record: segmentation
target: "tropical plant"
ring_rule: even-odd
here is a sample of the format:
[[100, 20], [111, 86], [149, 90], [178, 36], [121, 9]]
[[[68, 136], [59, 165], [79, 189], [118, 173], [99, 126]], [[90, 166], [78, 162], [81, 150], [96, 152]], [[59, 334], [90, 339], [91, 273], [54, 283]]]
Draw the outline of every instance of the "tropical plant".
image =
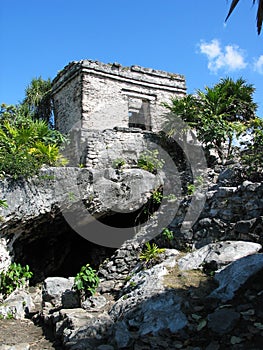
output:
[[148, 242], [145, 244], [145, 248], [142, 252], [139, 257], [141, 261], [146, 261], [146, 263], [147, 263], [153, 260], [156, 260], [160, 254], [164, 252], [166, 250], [163, 248], [159, 248], [154, 242], [151, 246], [150, 242]]
[[154, 151], [147, 150], [146, 151], [142, 153], [139, 157], [137, 164], [138, 167], [142, 169], [150, 172], [154, 174], [156, 174], [158, 170], [162, 169], [162, 168], [164, 165], [164, 161], [163, 159], [159, 159], [159, 154], [158, 150], [152, 150]]
[[[261, 32], [263, 17], [263, 0], [258, 0], [257, 18], [257, 28], [258, 36]], [[232, 0], [228, 14], [226, 18], [226, 22], [235, 8], [239, 1], [240, 0]], [[256, 1], [254, 0], [252, 0], [254, 5]]]
[[51, 80], [49, 79], [45, 80], [41, 77], [33, 78], [31, 82], [27, 87], [25, 91], [26, 96], [22, 103], [22, 109], [30, 115], [35, 119], [40, 119], [45, 121], [49, 124], [52, 113], [52, 106], [51, 93], [50, 95], [51, 89]]
[[28, 265], [27, 265], [23, 267], [18, 263], [12, 263], [9, 267], [7, 271], [5, 272], [2, 271], [0, 274], [0, 293], [5, 297], [6, 297], [10, 294], [16, 289], [21, 287], [25, 285], [33, 275], [33, 274], [30, 270]]
[[85, 264], [87, 265], [82, 266], [80, 271], [76, 276], [74, 282], [74, 289], [80, 292], [81, 297], [85, 297], [91, 294], [92, 295], [95, 293], [100, 281], [98, 276], [95, 270], [91, 268], [89, 264]]
[[67, 159], [63, 157], [60, 153], [59, 149], [56, 144], [51, 145], [47, 143], [47, 145], [40, 141], [39, 141], [35, 143], [34, 147], [33, 147], [29, 149], [29, 153], [34, 155], [42, 161], [40, 162], [48, 165], [63, 166], [67, 164], [68, 163]]
[[[257, 108], [257, 104], [253, 102], [253, 94], [255, 90], [254, 85], [247, 84], [245, 80], [241, 78], [235, 81], [230, 78], [220, 79], [220, 82], [211, 88], [206, 87], [205, 91], [197, 90], [197, 95], [189, 95], [179, 99], [173, 99], [171, 104], [165, 104], [165, 106], [171, 112], [166, 114], [166, 120], [164, 124], [164, 130], [170, 135], [175, 131], [180, 134], [183, 139], [187, 133], [195, 131], [199, 140], [204, 146], [208, 150], [212, 148], [217, 151], [218, 155], [222, 161], [231, 157], [233, 150], [233, 140], [243, 135], [247, 128], [247, 124], [250, 120], [255, 118], [255, 113]], [[177, 119], [180, 118], [188, 125], [180, 130], [177, 129], [178, 124]]]
[[65, 160], [59, 152], [59, 147], [66, 138], [57, 131], [51, 129], [45, 121], [41, 120], [34, 120], [29, 116], [25, 114], [22, 106], [9, 106], [2, 104], [0, 112], [0, 174], [4, 174], [9, 175], [16, 179], [21, 176], [28, 177], [37, 174], [43, 164], [54, 165], [65, 165]]

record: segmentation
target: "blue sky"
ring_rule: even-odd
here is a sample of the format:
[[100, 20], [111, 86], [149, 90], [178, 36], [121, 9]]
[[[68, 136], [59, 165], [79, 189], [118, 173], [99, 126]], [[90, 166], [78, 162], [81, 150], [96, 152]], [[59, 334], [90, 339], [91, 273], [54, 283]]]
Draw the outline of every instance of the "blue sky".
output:
[[241, 76], [256, 87], [255, 100], [259, 105], [258, 115], [263, 117], [263, 33], [258, 37], [256, 30], [256, 6], [252, 6], [252, 1], [241, 0], [226, 25], [224, 22], [231, 0], [191, 0], [185, 1], [173, 0], [0, 0], [0, 39], [1, 43], [0, 66], [0, 103], [15, 104], [23, 99], [25, 89], [33, 77], [41, 76], [45, 79], [49, 77], [53, 79], [60, 70], [71, 61], [86, 59], [95, 59], [106, 63], [118, 62], [126, 66], [135, 64], [185, 75], [188, 93], [192, 93], [197, 89], [203, 90], [205, 86], [212, 86], [226, 76], [236, 79]]

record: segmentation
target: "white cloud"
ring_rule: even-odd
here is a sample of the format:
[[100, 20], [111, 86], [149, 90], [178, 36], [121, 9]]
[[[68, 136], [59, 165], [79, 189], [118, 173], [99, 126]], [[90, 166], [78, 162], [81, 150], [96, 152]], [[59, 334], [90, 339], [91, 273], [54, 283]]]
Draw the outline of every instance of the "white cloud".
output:
[[258, 72], [259, 74], [263, 74], [263, 55], [261, 55], [256, 61], [255, 59], [254, 66], [254, 71]]
[[214, 39], [210, 42], [200, 42], [199, 47], [201, 53], [206, 55], [208, 60], [208, 69], [211, 71], [216, 73], [219, 69], [223, 69], [226, 71], [233, 71], [243, 69], [248, 65], [245, 61], [244, 52], [236, 45], [228, 45], [222, 48], [219, 41], [216, 39]]
[[202, 42], [200, 45], [200, 49], [201, 53], [206, 54], [210, 60], [216, 57], [221, 54], [221, 49], [219, 41], [215, 39], [214, 38], [211, 42], [211, 43]]

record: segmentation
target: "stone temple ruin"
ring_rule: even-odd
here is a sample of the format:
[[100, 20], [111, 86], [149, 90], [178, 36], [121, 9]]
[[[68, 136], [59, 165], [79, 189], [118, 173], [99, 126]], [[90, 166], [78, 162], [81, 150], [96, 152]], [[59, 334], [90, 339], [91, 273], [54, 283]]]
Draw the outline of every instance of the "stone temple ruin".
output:
[[77, 62], [72, 62], [63, 69], [53, 81], [53, 96], [56, 124], [57, 129], [65, 134], [72, 128], [74, 124], [80, 121], [82, 129], [97, 130], [111, 129], [115, 127], [136, 127], [145, 130], [159, 131], [161, 127], [162, 117], [164, 110], [160, 103], [169, 101], [172, 96], [184, 96], [186, 92], [185, 81], [184, 77], [180, 75], [138, 66], [124, 67], [117, 63], [107, 64], [89, 60], [84, 60]]
[[111, 162], [120, 156], [129, 162], [134, 161], [140, 152], [145, 150], [145, 140], [152, 134], [162, 129], [163, 115], [166, 111], [162, 104], [164, 102], [169, 102], [172, 97], [184, 96], [186, 92], [185, 78], [180, 75], [138, 66], [124, 67], [117, 63], [107, 64], [89, 60], [69, 63], [57, 76], [53, 81], [53, 98], [56, 128], [61, 132], [66, 134], [70, 132], [71, 136], [71, 145], [66, 154], [70, 161], [70, 165], [83, 164], [86, 168], [105, 167], [105, 162]]
[[[117, 223], [122, 227], [133, 227], [136, 215], [136, 205], [141, 206], [141, 199], [148, 200], [148, 194], [155, 185], [155, 175], [145, 172], [145, 177], [140, 177], [142, 170], [133, 168], [142, 152], [149, 148], [149, 141], [153, 141], [154, 147], [156, 134], [161, 129], [162, 117], [165, 110], [160, 103], [169, 101], [172, 96], [184, 96], [186, 92], [184, 76], [177, 75], [136, 66], [124, 67], [118, 64], [105, 64], [95, 61], [86, 60], [70, 63], [54, 78], [52, 89], [56, 128], [63, 133], [70, 135], [70, 143], [65, 150], [65, 155], [69, 161], [68, 167], [44, 169], [39, 178], [33, 179], [18, 186], [9, 184], [8, 179], [0, 182], [0, 188], [8, 203], [7, 211], [15, 216], [7, 214], [8, 218], [6, 222], [0, 220], [0, 254], [4, 257], [0, 263], [0, 270], [9, 264], [12, 256], [23, 265], [29, 264], [34, 273], [34, 284], [48, 276], [71, 276], [76, 274], [87, 261], [96, 268], [107, 257], [111, 256], [116, 247], [98, 245], [96, 241], [88, 240], [77, 234], [64, 218], [60, 209], [78, 203], [79, 192], [83, 187], [87, 198], [96, 198], [91, 201], [97, 218], [104, 217], [109, 225]], [[117, 157], [124, 159], [127, 164], [126, 175], [117, 179], [117, 169], [112, 166]], [[116, 201], [123, 210], [123, 204], [135, 207], [135, 211], [124, 213], [113, 210], [111, 204]], [[98, 235], [91, 222], [89, 230]], [[85, 168], [81, 170], [80, 163]], [[13, 235], [16, 239], [9, 239]], [[2, 236], [3, 242], [1, 251]]]

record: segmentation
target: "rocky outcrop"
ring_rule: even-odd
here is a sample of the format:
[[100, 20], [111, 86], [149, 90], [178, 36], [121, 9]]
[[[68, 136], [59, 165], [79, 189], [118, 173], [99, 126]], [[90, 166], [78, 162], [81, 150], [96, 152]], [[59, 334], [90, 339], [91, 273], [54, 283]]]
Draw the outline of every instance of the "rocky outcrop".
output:
[[[57, 336], [63, 341], [65, 348], [73, 350], [80, 349], [122, 349], [143, 348], [148, 349], [183, 348], [187, 339], [192, 339], [187, 343], [196, 346], [203, 344], [200, 349], [217, 344], [232, 344], [236, 341], [246, 343], [250, 341], [246, 334], [238, 334], [240, 323], [243, 327], [252, 327], [256, 335], [260, 333], [260, 310], [251, 309], [253, 304], [253, 297], [248, 303], [242, 299], [248, 294], [248, 288], [243, 296], [242, 288], [247, 283], [255, 276], [263, 270], [263, 255], [257, 253], [260, 245], [247, 242], [232, 242], [228, 241], [210, 245], [195, 252], [182, 255], [178, 250], [168, 249], [159, 258], [163, 261], [147, 269], [139, 260], [130, 274], [119, 294], [114, 300], [111, 293], [99, 289], [101, 293], [89, 298], [84, 302], [82, 308], [60, 310], [49, 308], [43, 309], [43, 319], [46, 324], [54, 325]], [[209, 277], [202, 272], [205, 265], [220, 251], [220, 270], [215, 271], [215, 277]], [[190, 257], [191, 253], [196, 262], [194, 268]], [[239, 292], [239, 300], [234, 300]], [[248, 317], [253, 314], [253, 321]], [[243, 252], [238, 250], [239, 245]], [[224, 340], [220, 337], [225, 334]]]
[[[40, 255], [47, 243], [47, 239], [50, 239], [50, 244], [54, 241], [54, 248], [46, 247], [47, 251], [45, 258], [49, 265], [61, 266], [63, 257], [59, 252], [59, 246], [62, 247], [64, 257], [72, 252], [72, 239], [68, 243], [68, 248], [65, 244], [68, 239], [69, 233], [82, 236], [82, 231], [88, 232], [89, 237], [83, 237], [83, 246], [87, 245], [86, 238], [92, 241], [92, 235], [95, 231], [95, 243], [99, 231], [88, 225], [93, 222], [98, 218], [110, 216], [116, 213], [123, 213], [136, 212], [149, 198], [153, 190], [160, 185], [160, 178], [146, 171], [139, 169], [126, 169], [121, 172], [113, 168], [97, 171], [75, 168], [48, 168], [41, 171], [39, 175], [29, 180], [14, 181], [6, 179], [0, 182], [1, 197], [7, 201], [8, 207], [0, 210], [2, 219], [0, 223], [1, 232], [0, 237], [0, 270], [7, 268], [13, 258], [21, 260], [34, 253], [38, 242], [44, 245], [36, 258], [32, 256], [30, 266], [34, 260], [39, 260]], [[118, 235], [118, 242], [113, 241], [113, 248], [124, 242], [127, 237]], [[42, 271], [46, 269], [51, 274], [50, 268], [42, 266]], [[106, 233], [99, 242], [103, 245], [103, 237], [107, 238]], [[35, 247], [25, 252], [30, 245]], [[103, 257], [103, 248], [100, 249]], [[55, 244], [56, 236], [58, 242]], [[129, 230], [131, 235], [133, 231]], [[58, 249], [57, 255], [55, 249]]]
[[104, 215], [112, 211], [118, 211], [123, 212], [139, 209], [148, 199], [151, 192], [162, 183], [160, 178], [146, 171], [139, 169], [127, 169], [121, 172], [115, 169], [111, 168], [104, 170], [98, 171], [69, 167], [64, 168], [51, 168], [43, 169], [39, 175], [29, 180], [13, 181], [7, 179], [0, 181], [1, 196], [6, 200], [9, 206], [1, 211], [2, 219], [0, 225], [2, 233], [17, 233], [17, 225], [20, 229], [27, 223], [36, 219], [45, 214], [55, 214], [56, 208], [61, 210], [68, 208], [81, 201], [85, 201], [87, 206], [93, 215], [97, 217]]

